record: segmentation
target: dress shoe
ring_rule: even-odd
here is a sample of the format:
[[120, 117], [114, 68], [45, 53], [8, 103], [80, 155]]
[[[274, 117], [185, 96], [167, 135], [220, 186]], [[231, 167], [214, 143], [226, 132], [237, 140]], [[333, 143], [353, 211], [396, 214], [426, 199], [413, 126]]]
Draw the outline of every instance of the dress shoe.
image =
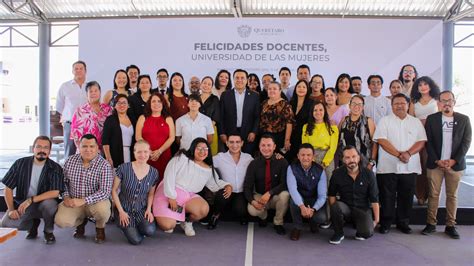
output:
[[44, 242], [47, 244], [54, 244], [56, 240], [55, 241], [55, 237], [53, 233], [48, 233], [44, 232]]
[[285, 235], [286, 233], [286, 232], [285, 228], [281, 225], [274, 225], [274, 228], [277, 234], [281, 235]]
[[96, 228], [96, 233], [95, 242], [98, 244], [103, 244], [101, 243], [105, 242], [105, 228]]
[[85, 236], [85, 227], [88, 221], [87, 219], [84, 219], [83, 223], [76, 227], [76, 229], [73, 235], [74, 238], [84, 238]]
[[403, 224], [398, 224], [396, 227], [398, 230], [405, 234], [410, 234], [412, 233], [412, 229], [407, 225]]
[[28, 234], [26, 235], [26, 239], [36, 239], [36, 238], [38, 234], [38, 228], [40, 224], [40, 219], [33, 219], [31, 228], [28, 230]]
[[388, 234], [390, 232], [390, 228], [386, 226], [381, 225], [379, 228], [379, 232], [382, 234]]
[[209, 230], [214, 230], [216, 228], [218, 221], [219, 216], [213, 215], [212, 216], [209, 221], [207, 228]]
[[318, 233], [319, 231], [319, 226], [317, 224], [310, 222], [310, 232], [314, 234], [314, 233]]
[[423, 230], [422, 230], [421, 234], [426, 235], [430, 235], [435, 232], [436, 232], [436, 227], [435, 225], [427, 224]]
[[265, 219], [260, 219], [259, 217], [258, 223], [259, 227], [266, 227], [267, 225], [267, 220]]
[[248, 225], [248, 221], [244, 219], [240, 220], [240, 225]]
[[300, 237], [301, 230], [299, 230], [295, 228], [295, 229], [292, 230], [290, 235], [290, 239], [294, 241], [298, 241]]
[[460, 239], [460, 235], [459, 234], [454, 226], [446, 226], [445, 229], [445, 233], [449, 236], [454, 239]]

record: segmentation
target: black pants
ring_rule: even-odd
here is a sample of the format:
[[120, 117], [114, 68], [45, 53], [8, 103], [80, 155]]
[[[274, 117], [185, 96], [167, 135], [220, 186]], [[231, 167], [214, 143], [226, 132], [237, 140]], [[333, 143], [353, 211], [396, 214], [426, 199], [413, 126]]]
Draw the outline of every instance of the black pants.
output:
[[385, 227], [390, 227], [395, 218], [397, 224], [408, 225], [411, 209], [412, 209], [416, 178], [417, 174], [413, 173], [411, 174], [377, 174], [377, 179], [379, 190], [379, 196], [381, 207], [381, 225]]
[[[303, 226], [303, 217], [302, 217], [300, 208], [294, 203], [292, 199], [290, 199], [290, 210], [293, 222], [293, 225], [295, 229], [302, 230]], [[310, 223], [315, 224], [321, 224], [327, 221], [326, 208], [326, 204], [325, 204], [311, 217], [310, 222]], [[305, 205], [313, 206], [313, 205], [315, 201], [311, 199], [310, 203], [304, 202]]]
[[335, 204], [331, 205], [330, 209], [331, 215], [331, 220], [335, 233], [343, 235], [344, 234], [343, 230], [344, 222], [347, 221], [351, 221], [355, 224], [358, 235], [367, 238], [371, 237], [373, 235], [374, 227], [372, 216], [372, 212], [370, 208], [364, 209], [354, 207], [350, 207], [345, 203], [341, 201], [337, 201]]
[[230, 207], [232, 211], [233, 217], [235, 219], [244, 220], [248, 218], [247, 209], [247, 201], [243, 193], [232, 193], [230, 197], [226, 200], [223, 196], [223, 190], [216, 193], [215, 204], [213, 210], [213, 214], [221, 214], [225, 209]]

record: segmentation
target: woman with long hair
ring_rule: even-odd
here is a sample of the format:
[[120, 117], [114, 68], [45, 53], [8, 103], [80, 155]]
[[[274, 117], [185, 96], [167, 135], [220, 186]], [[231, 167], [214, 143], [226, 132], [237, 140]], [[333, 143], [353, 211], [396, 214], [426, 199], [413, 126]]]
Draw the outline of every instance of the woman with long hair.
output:
[[113, 113], [105, 121], [102, 136], [102, 141], [105, 158], [114, 168], [117, 168], [120, 164], [129, 162], [133, 160], [133, 146], [135, 142], [135, 129], [136, 120], [135, 120], [127, 115], [128, 103], [129, 105], [127, 96], [121, 94], [116, 97], [115, 101], [116, 101]]
[[248, 83], [247, 87], [251, 90], [256, 92], [260, 94], [262, 91], [261, 84], [260, 86], [260, 81], [258, 77], [255, 73], [250, 73], [248, 77]]
[[315, 74], [317, 75], [313, 75], [311, 79], [309, 84], [311, 88], [310, 96], [313, 101], [317, 101], [324, 102], [324, 98], [325, 84], [323, 76], [319, 74]]
[[[434, 80], [427, 76], [422, 76], [414, 82], [411, 92], [411, 102], [409, 110], [409, 114], [419, 119], [424, 126], [428, 115], [435, 113], [439, 111], [437, 102], [440, 92], [439, 87]], [[420, 152], [420, 160], [422, 168], [422, 174], [417, 176], [415, 194], [418, 200], [418, 205], [423, 205], [427, 202], [428, 196], [428, 183], [426, 166], [427, 154], [425, 147]]]
[[180, 225], [187, 236], [194, 236], [195, 232], [193, 228], [192, 223], [206, 217], [209, 211], [209, 205], [203, 198], [196, 193], [200, 192], [205, 187], [214, 192], [224, 189], [223, 197], [228, 198], [232, 192], [232, 186], [228, 183], [220, 179], [213, 166], [212, 155], [209, 153], [210, 147], [205, 138], [195, 138], [187, 151], [182, 150], [173, 157], [167, 166], [163, 182], [158, 186], [153, 203], [153, 213], [160, 228], [165, 231], [170, 232], [175, 228], [177, 221], [181, 221]]
[[144, 111], [146, 104], [152, 93], [152, 84], [151, 79], [149, 75], [140, 75], [138, 78], [138, 90], [136, 93], [129, 97], [129, 107], [128, 114], [136, 120], [144, 113]]
[[120, 94], [127, 96], [127, 97], [131, 95], [129, 80], [128, 75], [126, 71], [122, 69], [120, 69], [115, 72], [114, 79], [114, 85], [112, 90], [107, 91], [103, 98], [103, 103], [107, 104], [113, 107], [115, 102], [115, 98]]
[[176, 72], [171, 75], [169, 88], [170, 88], [166, 95], [166, 99], [169, 104], [168, 104], [171, 116], [175, 122], [179, 117], [189, 112], [188, 101], [188, 96], [185, 92], [184, 79], [181, 73]]
[[335, 88], [337, 95], [337, 104], [340, 105], [348, 105], [352, 96], [354, 93], [354, 91], [352, 87], [351, 78], [348, 74], [344, 73], [338, 76], [336, 83]]
[[218, 97], [220, 99], [221, 94], [225, 91], [228, 90], [232, 89], [232, 85], [231, 76], [230, 72], [224, 69], [221, 69], [217, 74], [215, 80], [215, 86], [212, 91], [212, 93]]
[[143, 139], [147, 141], [150, 145], [151, 153], [148, 163], [159, 171], [160, 177], [162, 180], [166, 166], [171, 157], [171, 152], [170, 147], [175, 139], [175, 126], [167, 105], [164, 96], [159, 93], [155, 93], [148, 99], [144, 113], [138, 120], [136, 126], [136, 141]]
[[291, 98], [290, 105], [295, 117], [295, 121], [292, 132], [290, 140], [291, 145], [290, 150], [285, 156], [285, 157], [290, 164], [296, 157], [298, 151], [301, 144], [301, 138], [303, 130], [303, 127], [308, 121], [310, 109], [314, 102], [310, 96], [310, 89], [307, 82], [304, 80], [299, 80], [296, 84], [292, 99]]

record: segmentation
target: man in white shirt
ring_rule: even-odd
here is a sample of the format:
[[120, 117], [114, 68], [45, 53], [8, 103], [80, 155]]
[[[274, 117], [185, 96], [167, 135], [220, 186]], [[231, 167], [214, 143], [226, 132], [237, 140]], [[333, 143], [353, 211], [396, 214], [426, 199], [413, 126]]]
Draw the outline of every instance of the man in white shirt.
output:
[[380, 233], [384, 234], [388, 233], [394, 218], [396, 217], [397, 228], [403, 233], [410, 234], [412, 231], [409, 225], [409, 221], [410, 213], [412, 208], [416, 176], [421, 173], [421, 169], [419, 152], [424, 146], [427, 139], [425, 130], [420, 120], [408, 114], [409, 99], [405, 95], [400, 93], [392, 97], [392, 106], [393, 114], [381, 118], [374, 134], [374, 139], [379, 145], [379, 161], [377, 167], [377, 180], [379, 188], [381, 208]]
[[383, 83], [383, 78], [379, 75], [370, 75], [367, 80], [369, 91], [370, 89], [370, 95], [366, 96], [365, 98], [364, 113], [367, 117], [371, 117], [374, 121], [376, 125], [377, 125], [381, 118], [391, 113], [391, 104], [389, 99], [381, 94], [381, 91]]
[[138, 66], [132, 64], [132, 65], [127, 66], [126, 70], [129, 80], [129, 84], [131, 93], [134, 94], [138, 91], [138, 78], [140, 74], [140, 70], [138, 67]]
[[233, 215], [235, 218], [239, 219], [241, 224], [243, 225], [247, 224], [248, 217], [247, 210], [247, 201], [243, 192], [243, 185], [247, 169], [248, 166], [253, 159], [251, 155], [242, 152], [243, 141], [240, 135], [236, 133], [229, 135], [226, 144], [229, 150], [226, 152], [221, 152], [213, 157], [213, 163], [221, 178], [232, 185], [233, 190], [231, 196], [226, 199], [222, 196], [222, 193], [217, 193], [214, 203], [213, 210], [213, 214], [209, 222], [208, 229], [213, 229], [216, 227], [218, 218], [225, 208], [230, 204]]
[[61, 122], [63, 126], [64, 143], [65, 151], [65, 158], [76, 153], [76, 148], [73, 140], [70, 136], [71, 132], [71, 120], [76, 109], [87, 102], [87, 97], [85, 89], [86, 81], [86, 74], [87, 70], [86, 63], [82, 61], [76, 61], [72, 66], [73, 79], [62, 84], [57, 94], [56, 103], [56, 111], [61, 114]]

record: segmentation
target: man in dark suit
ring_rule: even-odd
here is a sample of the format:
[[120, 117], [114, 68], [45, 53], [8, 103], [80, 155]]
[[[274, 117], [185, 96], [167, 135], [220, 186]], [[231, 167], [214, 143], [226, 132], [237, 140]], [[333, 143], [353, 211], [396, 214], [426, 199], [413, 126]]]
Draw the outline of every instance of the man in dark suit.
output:
[[239, 134], [245, 142], [242, 151], [246, 153], [253, 154], [255, 150], [255, 141], [258, 128], [260, 111], [260, 106], [259, 97], [257, 93], [250, 90], [245, 86], [247, 85], [248, 73], [244, 70], [238, 69], [233, 72], [234, 85], [234, 89], [223, 92], [220, 99], [221, 119], [220, 127], [218, 128], [218, 132], [223, 143], [227, 143], [227, 138], [231, 133], [238, 132]]
[[428, 155], [427, 164], [427, 174], [429, 182], [429, 192], [427, 218], [427, 226], [423, 229], [422, 234], [427, 235], [436, 232], [437, 217], [437, 213], [442, 182], [444, 176], [446, 189], [446, 212], [447, 210], [445, 233], [455, 239], [460, 239], [459, 233], [456, 231], [455, 224], [457, 205], [457, 192], [459, 183], [466, 165], [465, 157], [470, 147], [472, 136], [472, 132], [469, 117], [453, 111], [455, 100], [454, 94], [450, 91], [443, 91], [439, 96], [438, 106], [441, 111], [428, 116], [425, 125], [427, 136], [427, 145], [426, 147]]

